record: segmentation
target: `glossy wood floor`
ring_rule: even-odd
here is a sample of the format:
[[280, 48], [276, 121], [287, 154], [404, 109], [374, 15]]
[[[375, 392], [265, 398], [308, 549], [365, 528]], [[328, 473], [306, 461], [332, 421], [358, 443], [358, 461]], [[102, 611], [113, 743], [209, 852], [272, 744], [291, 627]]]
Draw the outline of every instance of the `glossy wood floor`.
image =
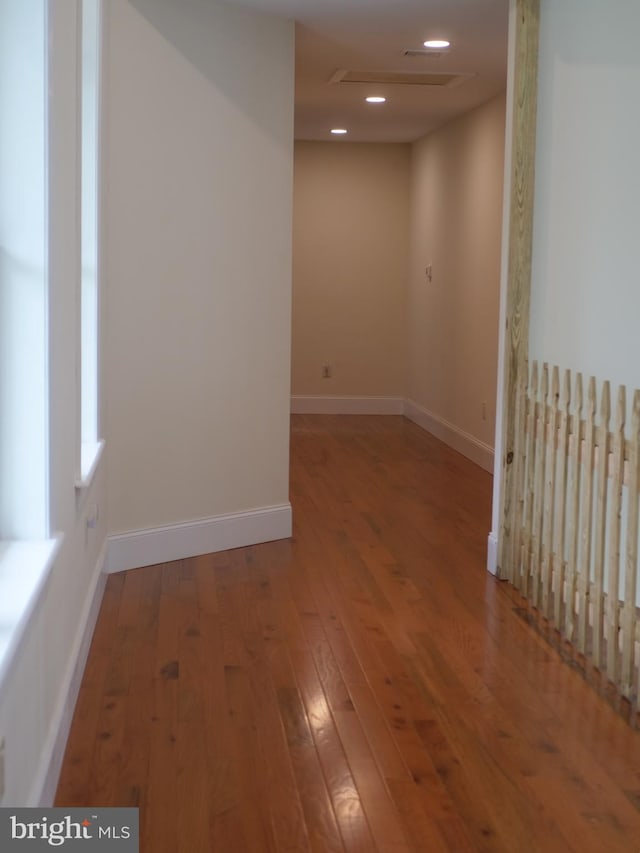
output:
[[489, 476], [403, 418], [295, 416], [292, 434], [292, 491], [295, 539], [110, 576], [76, 711], [57, 798], [60, 805], [140, 805], [143, 853], [260, 853], [264, 851], [394, 853], [409, 851], [607, 852], [640, 850], [640, 738], [524, 620], [506, 588], [484, 572], [491, 485]]

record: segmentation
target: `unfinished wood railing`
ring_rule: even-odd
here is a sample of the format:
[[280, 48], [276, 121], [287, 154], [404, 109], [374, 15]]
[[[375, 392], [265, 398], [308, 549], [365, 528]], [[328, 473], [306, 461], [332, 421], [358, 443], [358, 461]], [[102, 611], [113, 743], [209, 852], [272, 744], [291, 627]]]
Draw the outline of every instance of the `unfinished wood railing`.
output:
[[637, 711], [640, 626], [638, 615], [638, 543], [640, 427], [640, 391], [635, 391], [629, 418], [625, 388], [620, 386], [612, 425], [610, 383], [603, 382], [598, 401], [595, 378], [589, 380], [585, 397], [582, 376], [564, 371], [561, 384], [559, 369], [533, 363], [530, 375], [523, 369], [516, 405], [516, 430], [511, 485], [510, 518], [506, 520], [507, 577], [542, 615], [628, 698]]

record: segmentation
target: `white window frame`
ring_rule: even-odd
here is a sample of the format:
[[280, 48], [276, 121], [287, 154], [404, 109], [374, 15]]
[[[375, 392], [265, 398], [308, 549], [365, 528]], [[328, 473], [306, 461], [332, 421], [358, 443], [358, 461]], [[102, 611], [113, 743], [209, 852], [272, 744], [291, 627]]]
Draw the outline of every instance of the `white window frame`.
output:
[[81, 86], [79, 96], [80, 135], [80, 235], [79, 330], [78, 398], [79, 420], [79, 453], [76, 462], [76, 487], [82, 489], [90, 485], [104, 446], [101, 436], [99, 403], [100, 397], [100, 181], [101, 166], [100, 143], [102, 34], [103, 18], [102, 0], [80, 0], [80, 25], [78, 29]]

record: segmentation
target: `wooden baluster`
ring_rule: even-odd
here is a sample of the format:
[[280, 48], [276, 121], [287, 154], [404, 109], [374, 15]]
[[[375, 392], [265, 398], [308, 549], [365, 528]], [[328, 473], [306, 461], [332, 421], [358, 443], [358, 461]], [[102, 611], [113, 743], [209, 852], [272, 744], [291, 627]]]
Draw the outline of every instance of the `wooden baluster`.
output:
[[553, 543], [553, 533], [554, 509], [556, 489], [556, 449], [558, 414], [559, 384], [559, 372], [557, 366], [554, 366], [552, 372], [550, 408], [545, 403], [545, 408], [549, 410], [548, 425], [545, 429], [546, 450], [545, 457], [545, 481], [543, 503], [543, 514], [541, 543], [542, 573], [542, 610], [546, 619], [551, 617], [551, 591]]
[[528, 402], [528, 364], [526, 364], [520, 374], [516, 406], [514, 457], [514, 470], [512, 481], [515, 490], [511, 502], [511, 506], [513, 514], [511, 528], [509, 575], [516, 588], [521, 589], [522, 583], [522, 576], [526, 568], [522, 559], [521, 550], [524, 507], [524, 484], [525, 475], [527, 434], [526, 433]]
[[569, 370], [565, 370], [564, 375], [562, 399], [560, 405], [560, 421], [558, 439], [558, 451], [557, 468], [559, 480], [557, 491], [557, 499], [555, 504], [553, 571], [554, 605], [554, 625], [560, 631], [562, 627], [562, 604], [565, 593], [565, 550], [566, 534], [567, 500], [569, 445], [569, 426], [571, 395], [571, 374]]
[[580, 460], [582, 425], [583, 395], [583, 383], [582, 374], [578, 373], [576, 378], [575, 393], [575, 408], [572, 425], [572, 433], [570, 445], [571, 480], [569, 521], [567, 530], [569, 542], [569, 552], [567, 570], [567, 605], [565, 609], [565, 635], [568, 640], [573, 641], [576, 624], [576, 594], [579, 541], [580, 497], [581, 492], [582, 472]]
[[524, 574], [522, 582], [522, 592], [525, 597], [530, 597], [529, 589], [533, 563], [533, 514], [535, 491], [535, 444], [538, 390], [538, 364], [534, 360], [532, 368], [530, 387], [528, 398], [527, 427], [526, 461], [527, 465], [526, 488], [526, 519], [522, 536], [522, 543], [524, 554], [523, 564]]
[[591, 377], [589, 382], [584, 444], [582, 451], [583, 484], [580, 526], [580, 552], [578, 568], [578, 584], [579, 594], [578, 617], [578, 633], [577, 646], [580, 653], [586, 654], [589, 613], [591, 573], [592, 530], [595, 428], [596, 396], [595, 378]]
[[612, 478], [608, 546], [607, 645], [607, 662], [606, 667], [609, 679], [619, 686], [619, 666], [620, 660], [619, 641], [620, 619], [620, 552], [622, 499], [624, 472], [626, 404], [626, 392], [624, 386], [620, 386], [618, 393], [611, 473]]
[[534, 501], [532, 533], [533, 553], [532, 567], [533, 572], [531, 600], [535, 608], [539, 608], [540, 601], [542, 554], [543, 516], [546, 450], [545, 446], [546, 442], [547, 408], [549, 388], [549, 373], [548, 366], [545, 362], [543, 366], [538, 413], [538, 417], [536, 423]]
[[635, 651], [636, 625], [637, 620], [636, 609], [638, 558], [638, 528], [640, 473], [640, 389], [634, 392], [628, 464], [628, 511], [625, 556], [625, 589], [623, 619], [623, 640], [621, 689], [624, 696], [632, 699]]
[[592, 605], [593, 614], [592, 655], [595, 665], [600, 669], [602, 665], [604, 606], [604, 579], [608, 485], [609, 433], [611, 412], [610, 395], [610, 383], [605, 381], [602, 388], [600, 414], [600, 423], [596, 430], [597, 444], [597, 494], [595, 510], [594, 584], [593, 588]]

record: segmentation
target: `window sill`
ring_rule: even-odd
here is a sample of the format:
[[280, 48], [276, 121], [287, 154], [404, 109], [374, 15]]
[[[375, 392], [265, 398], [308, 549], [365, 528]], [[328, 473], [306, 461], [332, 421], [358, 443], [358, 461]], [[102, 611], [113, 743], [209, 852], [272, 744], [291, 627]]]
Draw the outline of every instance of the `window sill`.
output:
[[76, 479], [75, 486], [77, 490], [86, 489], [91, 485], [105, 446], [105, 441], [100, 441], [96, 442], [83, 442], [81, 446], [81, 466], [80, 477]]
[[0, 541], [0, 688], [3, 683], [15, 654], [54, 562], [63, 538], [58, 538], [33, 542], [25, 541]]

